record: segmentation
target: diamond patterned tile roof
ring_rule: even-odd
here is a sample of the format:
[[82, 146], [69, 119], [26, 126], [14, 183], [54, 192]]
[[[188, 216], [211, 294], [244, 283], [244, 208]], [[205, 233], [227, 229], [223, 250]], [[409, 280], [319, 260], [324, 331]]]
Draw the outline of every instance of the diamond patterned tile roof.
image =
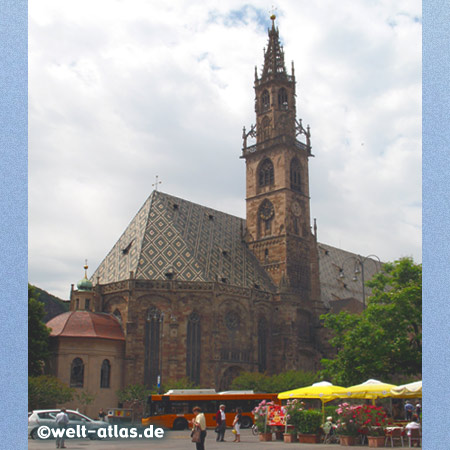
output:
[[[355, 298], [362, 303], [362, 285], [361, 274], [356, 274], [356, 280], [352, 280], [355, 276], [355, 263], [358, 255], [323, 243], [318, 243], [319, 264], [321, 295], [322, 302], [327, 306], [330, 306], [330, 301]], [[380, 261], [369, 257], [364, 264], [364, 269], [365, 281], [370, 280], [380, 269]], [[372, 290], [366, 286], [365, 290], [366, 302]], [[340, 269], [342, 269], [344, 277], [340, 278]]]
[[182, 281], [199, 281], [210, 282], [225, 279], [228, 284], [244, 287], [254, 287], [255, 283], [264, 291], [274, 291], [276, 287], [241, 238], [245, 225], [245, 220], [234, 216], [199, 205], [158, 191], [153, 191], [112, 249], [93, 274], [91, 280], [96, 282], [98, 276], [101, 284], [121, 281], [129, 278], [130, 271], [133, 271], [136, 279], [151, 280], [167, 280], [166, 273], [172, 269], [176, 279]]

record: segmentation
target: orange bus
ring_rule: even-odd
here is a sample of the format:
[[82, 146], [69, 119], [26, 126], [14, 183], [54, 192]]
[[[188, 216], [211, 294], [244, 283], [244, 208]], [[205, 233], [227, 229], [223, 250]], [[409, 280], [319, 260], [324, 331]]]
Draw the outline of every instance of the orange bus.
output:
[[250, 428], [253, 424], [253, 416], [252, 411], [260, 402], [264, 400], [273, 402], [277, 404], [281, 404], [277, 397], [278, 394], [262, 393], [255, 394], [253, 391], [230, 391], [217, 393], [215, 390], [201, 390], [189, 389], [187, 390], [173, 390], [161, 395], [151, 395], [148, 397], [146, 413], [142, 421], [142, 426], [148, 426], [152, 424], [176, 430], [182, 430], [188, 428], [189, 422], [194, 416], [192, 410], [194, 406], [199, 406], [202, 410], [206, 419], [206, 426], [214, 428], [216, 426], [215, 415], [222, 403], [226, 406], [226, 425], [231, 428], [237, 406], [242, 409], [242, 428]]

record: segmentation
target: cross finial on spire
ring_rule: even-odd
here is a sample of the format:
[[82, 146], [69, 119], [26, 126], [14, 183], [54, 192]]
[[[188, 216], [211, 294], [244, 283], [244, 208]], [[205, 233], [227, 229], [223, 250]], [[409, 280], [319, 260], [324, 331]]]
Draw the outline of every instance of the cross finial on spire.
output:
[[85, 271], [85, 277], [87, 280], [87, 273], [88, 265], [88, 261], [89, 260], [85, 259], [85, 263], [84, 267]]
[[158, 181], [158, 175], [156, 175], [155, 182], [153, 185], [152, 183], [152, 187], [155, 187], [155, 190], [158, 191], [158, 185], [162, 183], [161, 181]]

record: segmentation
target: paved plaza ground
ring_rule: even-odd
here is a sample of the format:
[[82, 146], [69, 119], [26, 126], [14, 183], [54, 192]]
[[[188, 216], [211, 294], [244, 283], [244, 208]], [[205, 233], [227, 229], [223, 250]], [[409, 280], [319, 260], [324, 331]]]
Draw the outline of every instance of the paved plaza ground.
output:
[[[175, 450], [188, 449], [195, 450], [195, 444], [191, 442], [189, 430], [183, 431], [170, 431], [163, 440], [150, 439], [146, 440], [108, 440], [92, 441], [88, 439], [66, 440], [66, 446], [68, 450], [85, 450], [89, 449], [102, 450], [109, 450], [146, 449], [150, 448], [161, 449], [170, 449]], [[241, 430], [241, 443], [232, 443], [234, 438], [230, 430], [227, 430], [225, 437], [226, 442], [221, 443], [215, 441], [216, 435], [212, 429], [208, 431], [205, 446], [205, 450], [219, 450], [244, 448], [271, 450], [338, 450], [345, 447], [335, 444], [330, 445], [318, 444], [302, 444], [298, 443], [286, 444], [280, 441], [260, 442], [257, 436], [252, 436], [250, 429]], [[29, 439], [29, 450], [37, 450], [56, 449], [55, 440], [46, 441]], [[344, 448], [349, 448], [356, 450], [368, 449], [368, 446], [352, 446]]]

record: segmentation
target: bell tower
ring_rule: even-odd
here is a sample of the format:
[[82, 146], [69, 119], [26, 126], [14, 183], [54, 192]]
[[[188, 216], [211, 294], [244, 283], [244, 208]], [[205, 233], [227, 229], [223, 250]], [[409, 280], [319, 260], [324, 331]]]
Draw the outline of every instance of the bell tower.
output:
[[[296, 87], [293, 62], [290, 76], [286, 71], [283, 48], [280, 43], [278, 28], [275, 25], [275, 16], [271, 15], [272, 27], [268, 31], [268, 45], [264, 52], [264, 64], [260, 77], [256, 67], [254, 80], [256, 124], [251, 126], [249, 131], [243, 129], [243, 150], [242, 157], [246, 163], [246, 216], [247, 222], [246, 239], [249, 247], [276, 284], [281, 288], [293, 290], [305, 300], [311, 298], [313, 279], [311, 275], [315, 261], [316, 250], [315, 237], [311, 232], [309, 187], [308, 172], [308, 160], [311, 155], [310, 131], [309, 126], [305, 129], [301, 120], [296, 120]], [[248, 145], [248, 138], [256, 138], [254, 145]]]

